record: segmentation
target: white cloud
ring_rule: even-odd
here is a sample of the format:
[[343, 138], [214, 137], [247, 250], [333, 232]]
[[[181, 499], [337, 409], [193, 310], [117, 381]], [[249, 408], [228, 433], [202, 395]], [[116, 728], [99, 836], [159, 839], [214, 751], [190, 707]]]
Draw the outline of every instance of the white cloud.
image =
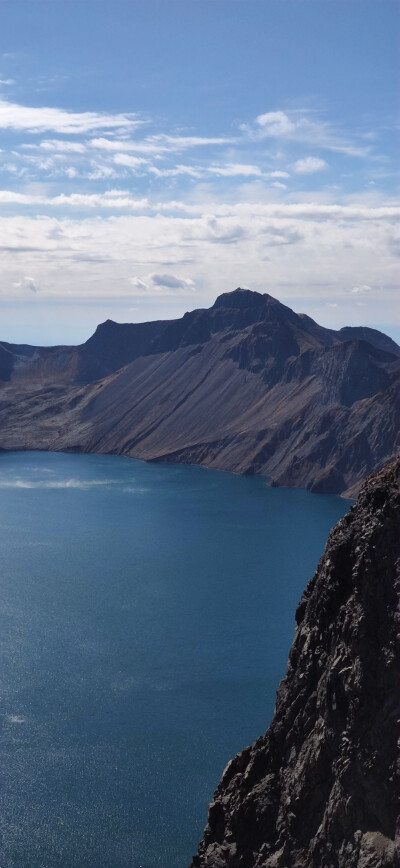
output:
[[257, 116], [256, 123], [262, 128], [263, 132], [266, 136], [285, 136], [294, 132], [295, 130], [295, 125], [283, 111], [272, 111]]
[[122, 190], [109, 190], [104, 193], [94, 194], [87, 194], [73, 193], [68, 195], [62, 194], [46, 200], [46, 203], [57, 206], [71, 206], [75, 208], [90, 208], [121, 209], [140, 210], [148, 208], [148, 202], [147, 198], [135, 199], [128, 193]]
[[285, 171], [277, 170], [275, 171], [269, 172], [269, 177], [271, 178], [275, 178], [286, 179], [290, 178], [290, 174]]
[[87, 174], [88, 180], [97, 180], [117, 178], [120, 177], [120, 173], [111, 166], [98, 163], [91, 161], [91, 171]]
[[205, 166], [193, 165], [185, 165], [179, 164], [173, 168], [168, 168], [160, 169], [154, 166], [150, 167], [149, 171], [157, 177], [176, 177], [180, 175], [191, 177], [195, 179], [206, 178], [207, 176], [226, 177], [235, 177], [240, 176], [249, 177], [253, 176], [260, 177], [264, 174], [258, 166], [247, 164], [228, 163], [222, 166], [213, 164]]
[[33, 107], [25, 106], [5, 100], [0, 99], [0, 128], [4, 129], [23, 130], [37, 133], [49, 130], [64, 134], [82, 134], [105, 129], [119, 129], [123, 128], [129, 130], [143, 122], [132, 114], [110, 114], [94, 112], [70, 112], [60, 108], [44, 107]]
[[[268, 290], [285, 300], [320, 294], [323, 310], [341, 296], [342, 308], [364, 302], [366, 308], [374, 303], [380, 284], [391, 298], [399, 246], [395, 229], [400, 209], [394, 198], [385, 200], [378, 191], [345, 196], [347, 164], [339, 167], [341, 188], [309, 191], [308, 178], [327, 167], [325, 150], [362, 158], [372, 153], [372, 141], [340, 129], [312, 110], [266, 111], [234, 137], [152, 133], [152, 128], [137, 129], [142, 122], [133, 114], [104, 114], [97, 112], [72, 112], [56, 108], [29, 108], [0, 99], [0, 127], [28, 133], [36, 130], [40, 137], [20, 136], [23, 143], [1, 154], [3, 177], [8, 169], [10, 180], [0, 192], [0, 202], [10, 218], [0, 220], [2, 263], [0, 270], [0, 303], [23, 297], [25, 306], [38, 307], [46, 300], [78, 304], [86, 297], [90, 306], [101, 297], [107, 306], [115, 297], [135, 302], [132, 296], [139, 296], [138, 318], [147, 298], [155, 305], [164, 298], [175, 314], [179, 299], [191, 299], [195, 287], [199, 304], [209, 303], [217, 293], [241, 284]], [[285, 184], [294, 173], [297, 183], [290, 199]], [[21, 275], [40, 275], [40, 295], [29, 297], [39, 288], [35, 278]], [[16, 175], [23, 179], [16, 187]]]
[[207, 214], [201, 218], [200, 231], [200, 237], [203, 241], [217, 245], [230, 244], [235, 244], [243, 239], [248, 230], [247, 222], [239, 219], [235, 216], [224, 217], [220, 218], [214, 215]]
[[179, 212], [191, 218], [200, 217], [206, 219], [212, 230], [218, 232], [216, 218], [225, 218], [237, 220], [270, 218], [280, 220], [291, 219], [325, 221], [335, 223], [340, 221], [347, 222], [371, 222], [382, 221], [395, 222], [400, 219], [400, 205], [394, 204], [373, 205], [360, 203], [348, 204], [332, 204], [318, 201], [290, 203], [282, 202], [243, 202], [223, 203], [216, 201], [201, 201], [188, 203], [180, 200], [150, 201], [148, 197], [136, 198], [131, 195], [130, 191], [116, 188], [93, 194], [81, 193], [61, 194], [53, 197], [34, 193], [21, 193], [10, 190], [0, 190], [0, 203], [33, 206], [63, 207], [83, 210], [98, 208], [119, 212], [123, 210], [135, 212], [175, 214]]
[[223, 145], [230, 144], [235, 140], [231, 138], [221, 137], [182, 136], [176, 136], [165, 134], [159, 134], [148, 137], [147, 142], [153, 143], [169, 150], [183, 150], [194, 147], [201, 147], [213, 145]]
[[297, 174], [312, 174], [324, 170], [328, 168], [328, 164], [322, 159], [310, 156], [302, 159], [297, 160], [292, 166], [293, 171]]
[[[77, 317], [81, 305], [101, 304], [104, 315], [119, 318], [116, 304], [125, 305], [123, 319], [135, 298], [140, 298], [138, 320], [172, 316], [189, 308], [195, 293], [197, 307], [207, 306], [219, 293], [241, 285], [269, 292], [291, 306], [305, 310], [317, 319], [330, 311], [327, 305], [342, 297], [341, 315], [345, 324], [358, 319], [356, 303], [366, 301], [365, 316], [385, 331], [383, 317], [396, 324], [398, 260], [388, 246], [400, 208], [383, 203], [372, 206], [361, 203], [334, 205], [322, 203], [249, 202], [225, 203], [204, 200], [198, 203], [159, 202], [137, 214], [119, 210], [105, 216], [94, 208], [92, 216], [46, 217], [0, 217], [1, 258], [0, 279], [0, 302], [2, 309], [16, 302], [8, 288], [18, 282], [19, 312], [22, 295], [27, 305], [31, 290], [23, 288], [21, 275], [28, 275], [36, 282], [40, 278], [40, 289], [35, 298], [35, 305], [50, 306], [45, 309], [73, 311]], [[368, 285], [375, 290], [353, 293], [349, 290], [367, 286], [367, 279], [360, 280], [359, 274], [368, 275]], [[123, 191], [114, 191], [118, 199]]]
[[139, 140], [127, 139], [113, 139], [102, 137], [96, 137], [90, 141], [90, 146], [100, 150], [115, 152], [133, 152], [147, 154], [158, 155], [172, 153], [178, 153], [191, 148], [226, 145], [233, 143], [233, 139], [218, 137], [184, 136], [176, 136], [164, 134], [156, 134]]
[[29, 291], [35, 293], [39, 292], [39, 287], [37, 283], [33, 277], [26, 276], [20, 281], [14, 283], [15, 288]]
[[154, 273], [148, 276], [154, 286], [172, 289], [191, 289], [195, 286], [193, 280], [180, 278], [172, 274], [164, 274]]
[[134, 287], [145, 292], [147, 292], [149, 287], [147, 283], [139, 278], [140, 277], [132, 277], [134, 278], [130, 278], [130, 281]]
[[194, 280], [182, 278], [172, 273], [159, 273], [155, 272], [149, 274], [142, 279], [137, 276], [130, 278], [130, 282], [138, 292], [134, 293], [137, 295], [169, 294], [184, 291], [188, 291], [193, 292], [195, 288]]
[[57, 206], [71, 206], [75, 208], [90, 208], [117, 209], [142, 210], [148, 208], [148, 202], [147, 198], [135, 199], [128, 193], [118, 190], [111, 190], [104, 193], [94, 194], [87, 194], [73, 193], [68, 195], [62, 194], [49, 200], [49, 204]]
[[117, 165], [135, 169], [147, 164], [147, 160], [134, 156], [128, 154], [120, 153], [116, 153], [113, 158], [113, 162]]
[[361, 285], [355, 286], [351, 289], [349, 291], [351, 294], [356, 295], [364, 294], [368, 293], [372, 291], [372, 287], [368, 285], [364, 284], [365, 285]]
[[154, 166], [149, 167], [149, 172], [159, 178], [168, 177], [186, 176], [198, 179], [204, 175], [204, 171], [200, 167], [196, 167], [187, 165], [177, 165], [176, 167], [167, 169], [160, 169]]
[[100, 136], [92, 139], [87, 143], [93, 148], [107, 152], [136, 152], [156, 154], [161, 148], [154, 143], [145, 140], [139, 140], [139, 141], [120, 139], [111, 139]]
[[3, 204], [10, 204], [29, 205], [36, 202], [39, 197], [33, 196], [30, 194], [25, 194], [14, 191], [0, 190], [0, 202]]
[[[78, 179], [98, 182], [138, 175], [138, 184], [144, 184], [146, 177], [151, 190], [158, 188], [161, 205], [170, 179], [176, 180], [174, 188], [179, 189], [179, 179], [192, 179], [191, 189], [196, 201], [208, 183], [208, 194], [231, 181], [238, 193], [254, 197], [257, 181], [269, 181], [268, 188], [282, 190], [292, 171], [301, 179], [327, 168], [327, 163], [319, 156], [307, 156], [311, 145], [360, 156], [368, 154], [371, 149], [359, 136], [361, 147], [314, 112], [307, 110], [285, 110], [268, 111], [258, 116], [251, 126], [242, 125], [242, 134], [235, 137], [193, 135], [139, 132], [137, 128], [145, 123], [133, 114], [105, 114], [97, 112], [72, 112], [57, 108], [31, 108], [0, 99], [0, 126], [32, 133], [50, 129], [55, 133], [34, 144], [28, 138], [9, 154], [3, 154], [3, 171], [35, 183], [45, 175], [45, 182]], [[101, 183], [96, 185], [98, 198], [89, 199], [89, 192], [83, 185], [74, 184], [73, 193], [70, 188], [46, 184], [53, 195], [30, 203], [42, 206], [85, 207], [102, 209], [108, 207], [107, 192], [100, 192]], [[136, 209], [137, 197], [130, 194], [114, 202], [114, 208]], [[267, 138], [274, 139], [274, 153], [267, 151], [265, 146]], [[21, 195], [31, 195], [33, 185], [17, 189]], [[252, 192], [239, 183], [246, 179], [252, 184]], [[287, 169], [290, 152], [290, 160], [298, 159]], [[294, 142], [296, 146], [297, 154], [293, 155]], [[195, 160], [190, 153], [194, 149]]]
[[0, 203], [7, 204], [16, 204], [30, 206], [44, 206], [89, 209], [99, 208], [118, 211], [122, 209], [135, 210], [147, 210], [149, 206], [148, 198], [135, 199], [126, 190], [112, 189], [101, 193], [88, 194], [82, 193], [61, 194], [53, 197], [38, 194], [20, 193], [13, 191], [0, 190]]
[[28, 147], [33, 148], [39, 147], [44, 150], [52, 152], [71, 153], [75, 153], [82, 154], [86, 152], [87, 148], [84, 143], [74, 142], [66, 140], [43, 140], [38, 146], [34, 145]]
[[316, 114], [302, 109], [285, 112], [281, 110], [267, 112], [256, 117], [255, 125], [242, 124], [241, 130], [249, 140], [257, 141], [267, 138], [311, 144], [315, 146], [357, 157], [367, 157], [371, 151], [371, 145], [360, 145], [325, 121]]
[[209, 166], [207, 170], [210, 173], [219, 176], [229, 177], [240, 176], [250, 177], [251, 176], [260, 176], [263, 174], [261, 170], [257, 165], [245, 164], [228, 163], [226, 166]]

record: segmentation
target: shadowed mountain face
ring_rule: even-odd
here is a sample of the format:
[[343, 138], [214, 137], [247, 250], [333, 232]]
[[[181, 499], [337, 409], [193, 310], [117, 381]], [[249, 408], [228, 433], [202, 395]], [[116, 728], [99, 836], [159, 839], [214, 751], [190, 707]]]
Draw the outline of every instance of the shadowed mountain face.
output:
[[209, 821], [191, 868], [399, 868], [400, 855], [396, 838], [400, 796], [398, 754], [400, 698], [399, 619], [400, 567], [400, 459], [366, 481], [355, 507], [333, 528], [317, 571], [304, 592], [296, 613], [297, 626], [285, 677], [278, 690], [275, 714], [268, 732], [228, 763], [209, 810]]
[[37, 347], [0, 342], [0, 383], [14, 383], [19, 385], [36, 386], [47, 384], [86, 384], [107, 376], [126, 365], [145, 352], [150, 344], [161, 335], [164, 329], [171, 324], [167, 321], [135, 324], [118, 324], [109, 320], [98, 326], [93, 336], [81, 346]]
[[367, 473], [385, 463], [399, 449], [400, 407], [399, 395], [400, 348], [386, 336], [372, 329], [343, 329], [338, 332], [322, 328], [306, 315], [298, 315], [269, 295], [240, 289], [221, 295], [210, 309], [194, 310], [177, 321], [119, 325], [108, 320], [80, 347], [32, 348], [0, 343], [0, 374], [4, 383], [0, 401], [0, 447], [7, 449], [38, 449], [118, 453], [142, 459], [192, 463], [242, 473], [257, 473], [271, 476], [274, 484], [305, 487], [318, 492], [353, 493]]

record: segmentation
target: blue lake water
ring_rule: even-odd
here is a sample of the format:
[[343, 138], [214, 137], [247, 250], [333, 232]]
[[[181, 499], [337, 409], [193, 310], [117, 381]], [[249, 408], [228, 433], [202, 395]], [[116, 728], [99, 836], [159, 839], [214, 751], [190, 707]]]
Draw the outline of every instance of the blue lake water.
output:
[[229, 758], [267, 729], [293, 636], [295, 606], [323, 551], [328, 531], [350, 506], [337, 497], [317, 496], [298, 490], [269, 489], [261, 478], [247, 478], [191, 467], [148, 464], [118, 457], [32, 453], [0, 454], [0, 515], [2, 788], [1, 792], [2, 868], [186, 868], [206, 824], [208, 802]]

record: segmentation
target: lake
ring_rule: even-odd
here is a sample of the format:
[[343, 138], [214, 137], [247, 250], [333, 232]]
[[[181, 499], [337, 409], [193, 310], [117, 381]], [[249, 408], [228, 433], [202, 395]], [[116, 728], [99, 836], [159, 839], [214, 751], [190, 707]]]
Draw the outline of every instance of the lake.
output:
[[0, 507], [2, 714], [1, 868], [185, 868], [196, 849], [207, 818], [207, 806], [228, 759], [266, 730], [273, 712], [277, 685], [285, 673], [287, 654], [293, 638], [295, 606], [322, 553], [329, 530], [350, 506], [338, 497], [312, 495], [302, 490], [268, 489], [264, 479], [243, 477], [180, 465], [147, 464], [119, 457], [31, 452], [0, 454]]

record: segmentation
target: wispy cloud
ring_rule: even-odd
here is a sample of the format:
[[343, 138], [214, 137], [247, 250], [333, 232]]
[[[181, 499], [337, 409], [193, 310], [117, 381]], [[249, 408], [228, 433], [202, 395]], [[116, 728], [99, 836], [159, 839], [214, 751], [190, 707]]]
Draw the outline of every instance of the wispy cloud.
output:
[[227, 163], [224, 165], [218, 165], [214, 164], [208, 165], [185, 165], [179, 164], [172, 168], [167, 168], [161, 169], [155, 166], [150, 166], [149, 171], [158, 177], [176, 177], [180, 175], [186, 176], [197, 179], [203, 179], [209, 177], [233, 178], [238, 177], [263, 177], [263, 172], [258, 166], [249, 164]]
[[277, 110], [264, 113], [257, 116], [253, 125], [241, 124], [241, 131], [252, 140], [273, 139], [308, 144], [332, 151], [340, 152], [349, 156], [358, 157], [367, 157], [371, 151], [370, 145], [360, 144], [344, 134], [319, 116], [304, 109], [298, 109], [290, 111]]
[[147, 165], [148, 161], [146, 159], [124, 153], [116, 153], [113, 157], [113, 162], [117, 165], [136, 169], [143, 166], [143, 165]]
[[57, 133], [68, 134], [86, 134], [97, 130], [122, 129], [131, 130], [135, 127], [140, 125], [144, 122], [132, 113], [111, 114], [95, 112], [70, 112], [64, 109], [49, 107], [35, 107], [25, 106], [2, 99], [0, 99], [0, 128], [5, 129], [33, 132], [40, 132], [51, 130]]
[[[149, 189], [161, 191], [173, 183], [174, 188], [192, 188], [203, 182], [226, 188], [230, 180], [237, 189], [243, 180], [263, 183], [283, 194], [289, 184], [291, 176], [295, 176], [297, 190], [303, 179], [310, 178], [329, 166], [320, 151], [337, 151], [345, 160], [350, 156], [369, 157], [375, 146], [365, 135], [341, 131], [316, 112], [304, 109], [268, 111], [257, 116], [252, 123], [241, 125], [235, 135], [204, 136], [170, 132], [148, 132], [157, 125], [154, 120], [140, 118], [136, 113], [71, 112], [62, 108], [25, 106], [0, 98], [0, 127], [13, 133], [11, 149], [1, 153], [3, 175], [35, 182], [41, 179], [58, 183], [58, 195], [64, 197], [61, 204], [84, 208], [105, 207], [106, 190], [101, 193], [101, 199], [89, 199], [90, 191], [82, 186], [85, 181], [99, 184], [110, 179], [128, 179], [134, 176], [145, 195], [138, 198], [145, 200]], [[114, 202], [115, 208], [135, 207], [136, 196]], [[61, 186], [64, 180], [76, 181], [75, 190], [66, 189]], [[47, 204], [59, 205], [62, 201], [54, 195], [47, 198]], [[19, 187], [20, 196], [32, 196], [31, 189]], [[14, 143], [17, 132], [23, 134], [23, 142]], [[317, 153], [309, 154], [311, 144]], [[37, 204], [46, 205], [43, 197]], [[314, 188], [319, 179], [313, 178]]]
[[160, 134], [149, 137], [147, 140], [149, 143], [153, 143], [164, 148], [176, 150], [184, 150], [189, 148], [209, 146], [212, 145], [225, 145], [232, 144], [235, 140], [234, 138], [222, 137], [187, 136], [177, 136], [166, 134]]
[[292, 164], [292, 170], [297, 174], [313, 174], [319, 172], [328, 168], [328, 165], [325, 160], [311, 156], [309, 156], [298, 160]]
[[113, 167], [113, 166], [102, 163], [95, 161], [91, 161], [90, 166], [90, 170], [87, 175], [88, 180], [92, 180], [94, 181], [115, 179], [120, 177], [120, 172]]
[[372, 291], [372, 287], [366, 284], [362, 284], [364, 285], [355, 286], [351, 289], [349, 290], [350, 294], [355, 295], [363, 295]]
[[129, 139], [98, 137], [90, 140], [89, 145], [93, 148], [104, 151], [133, 152], [153, 155], [157, 155], [169, 153], [178, 153], [190, 149], [214, 146], [230, 145], [235, 139], [220, 137], [184, 136], [177, 136], [165, 134], [156, 134], [140, 139]]
[[230, 163], [225, 166], [211, 166], [207, 168], [209, 173], [222, 177], [231, 177], [240, 176], [249, 177], [254, 176], [259, 177], [263, 175], [262, 171], [257, 165]]
[[101, 136], [88, 140], [88, 146], [99, 151], [108, 152], [129, 152], [144, 153], [153, 155], [158, 153], [162, 150], [161, 146], [150, 140], [146, 139], [139, 140], [123, 139], [118, 138], [114, 139]]
[[186, 176], [187, 177], [197, 179], [204, 177], [206, 173], [202, 167], [178, 164], [174, 167], [161, 169], [155, 166], [150, 166], [149, 169], [150, 173], [158, 178]]
[[87, 147], [84, 143], [78, 142], [73, 142], [66, 140], [60, 140], [54, 139], [52, 140], [45, 140], [39, 143], [39, 145], [25, 145], [24, 148], [37, 148], [37, 147], [46, 151], [62, 153], [75, 153], [82, 154], [87, 151]]

